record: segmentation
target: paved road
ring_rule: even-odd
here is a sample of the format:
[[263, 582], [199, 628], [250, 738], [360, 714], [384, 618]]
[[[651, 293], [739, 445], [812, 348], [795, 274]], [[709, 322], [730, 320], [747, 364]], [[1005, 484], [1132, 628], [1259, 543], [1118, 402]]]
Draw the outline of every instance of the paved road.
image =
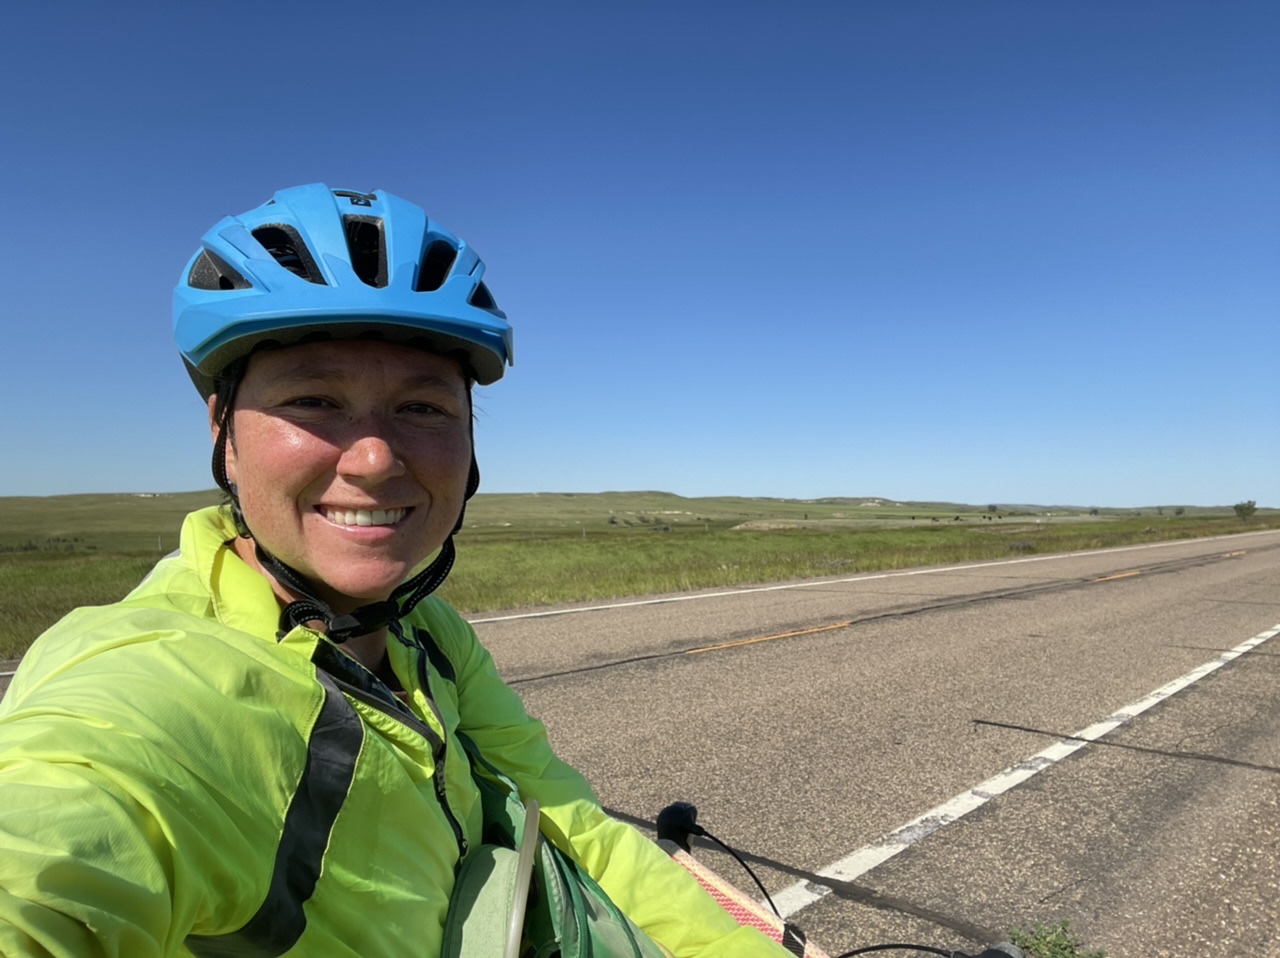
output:
[[[545, 721], [560, 752], [588, 772], [609, 807], [642, 822], [675, 797], [697, 802], [711, 830], [777, 865], [765, 869], [767, 884], [777, 892], [1078, 730], [1083, 729], [1280, 622], [1280, 532], [1103, 553], [798, 585], [794, 588], [476, 625], [506, 674]], [[1280, 646], [1279, 642], [1251, 651], [1116, 731], [794, 915], [834, 951], [894, 938], [960, 946], [965, 936], [1064, 917], [1111, 956], [1279, 954]]]
[[[1280, 623], [1280, 532], [1094, 553], [790, 584], [783, 588], [476, 623], [504, 673], [545, 721], [561, 754], [587, 772], [609, 807], [642, 825], [673, 798], [693, 800], [716, 835], [753, 851], [773, 892], [786, 889], [939, 805]], [[960, 947], [986, 932], [1064, 917], [1112, 956], [1280, 955], [1280, 806], [1280, 641], [1243, 654], [1195, 684], [954, 823], [939, 828], [883, 864], [844, 882], [793, 917], [834, 952], [891, 938]], [[711, 864], [731, 875], [731, 864], [704, 850]]]

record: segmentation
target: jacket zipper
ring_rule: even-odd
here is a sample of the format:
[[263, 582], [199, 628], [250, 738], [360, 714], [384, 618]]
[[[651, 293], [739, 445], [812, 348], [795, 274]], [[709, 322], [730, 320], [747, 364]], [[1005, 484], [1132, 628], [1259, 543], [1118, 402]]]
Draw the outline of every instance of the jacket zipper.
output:
[[[469, 844], [464, 832], [448, 801], [445, 785], [445, 758], [447, 754], [447, 742], [428, 725], [408, 711], [390, 707], [377, 696], [352, 684], [328, 669], [324, 669], [341, 690], [388, 717], [401, 723], [428, 741], [433, 757], [433, 785], [436, 796], [453, 832], [460, 855], [455, 866], [455, 873], [468, 853]], [[441, 728], [446, 727], [431, 694], [420, 657], [419, 670], [425, 696]]]
[[[444, 788], [445, 764], [448, 747], [447, 741], [443, 741], [437, 754], [433, 748], [435, 760], [435, 779], [437, 795], [453, 827], [459, 847], [460, 855], [455, 868], [455, 874], [468, 852], [469, 846], [461, 827], [454, 816], [448, 804]], [[435, 702], [429, 682], [429, 677], [426, 666], [426, 655], [424, 649], [418, 647], [416, 663], [420, 684], [426, 700], [441, 728], [446, 728], [443, 718]]]

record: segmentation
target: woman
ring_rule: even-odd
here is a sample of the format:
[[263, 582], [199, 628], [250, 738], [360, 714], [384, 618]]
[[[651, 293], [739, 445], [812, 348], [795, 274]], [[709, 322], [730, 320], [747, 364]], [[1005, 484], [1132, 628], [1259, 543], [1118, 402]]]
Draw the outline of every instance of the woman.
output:
[[641, 834], [606, 817], [583, 777], [553, 756], [542, 725], [528, 716], [465, 621], [431, 593], [449, 572], [465, 503], [479, 484], [471, 438], [471, 385], [494, 383], [511, 360], [511, 329], [481, 280], [484, 267], [472, 249], [402, 199], [312, 185], [283, 191], [262, 207], [218, 223], [205, 237], [175, 293], [175, 335], [189, 373], [209, 406], [215, 477], [228, 502], [187, 517], [179, 548], [119, 604], [75, 611], [34, 644], [0, 708], [0, 953], [6, 955], [115, 956], [222, 955], [391, 956], [438, 954], [456, 868], [480, 839], [482, 808], [459, 732], [542, 807], [541, 833], [580, 862], [641, 928], [675, 955], [778, 955], [781, 948], [736, 923]]

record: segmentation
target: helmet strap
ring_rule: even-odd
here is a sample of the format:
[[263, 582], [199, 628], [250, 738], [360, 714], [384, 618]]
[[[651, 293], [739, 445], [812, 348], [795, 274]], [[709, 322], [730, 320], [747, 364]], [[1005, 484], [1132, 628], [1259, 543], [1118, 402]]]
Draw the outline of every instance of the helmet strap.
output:
[[235, 485], [229, 478], [226, 465], [226, 451], [231, 431], [231, 422], [234, 410], [234, 398], [239, 385], [239, 378], [232, 380], [230, 393], [226, 397], [225, 403], [218, 412], [218, 429], [212, 454], [212, 471], [216, 484], [227, 496], [238, 537], [249, 539], [251, 535], [245, 521]]
[[409, 614], [414, 607], [442, 584], [454, 564], [456, 552], [451, 534], [431, 564], [395, 589], [389, 598], [361, 606], [349, 613], [336, 613], [327, 602], [314, 594], [309, 581], [294, 569], [268, 553], [255, 543], [255, 550], [259, 563], [277, 579], [303, 598], [290, 603], [282, 610], [278, 628], [278, 639], [295, 627], [314, 621], [320, 621], [328, 638], [336, 644], [342, 644], [352, 638], [380, 630]]

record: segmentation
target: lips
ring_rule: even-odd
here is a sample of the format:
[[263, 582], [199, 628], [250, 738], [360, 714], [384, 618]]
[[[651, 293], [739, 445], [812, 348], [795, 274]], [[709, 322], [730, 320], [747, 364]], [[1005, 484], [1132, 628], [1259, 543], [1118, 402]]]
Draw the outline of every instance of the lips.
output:
[[397, 524], [408, 514], [409, 510], [404, 508], [367, 510], [363, 509], [347, 510], [321, 506], [320, 510], [326, 519], [338, 525], [347, 526], [389, 526]]

